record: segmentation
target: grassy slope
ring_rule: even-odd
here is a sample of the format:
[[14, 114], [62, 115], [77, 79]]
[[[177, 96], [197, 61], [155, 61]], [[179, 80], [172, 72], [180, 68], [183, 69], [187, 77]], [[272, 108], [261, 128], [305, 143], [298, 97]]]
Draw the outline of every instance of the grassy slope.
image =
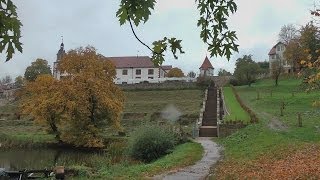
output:
[[[198, 115], [202, 99], [202, 90], [171, 90], [167, 91], [163, 90], [159, 91], [152, 90], [154, 91], [133, 91], [125, 92], [126, 98], [124, 112], [131, 112], [146, 113], [149, 115], [145, 118], [149, 119], [152, 113], [160, 111], [170, 104], [175, 106], [183, 114], [194, 114]], [[51, 141], [54, 140], [54, 137], [45, 133], [41, 127], [35, 124], [31, 121], [26, 120], [22, 120], [0, 119], [0, 134], [9, 135], [5, 138], [8, 138], [19, 141], [29, 140], [35, 142]], [[17, 108], [17, 104], [11, 104], [4, 106], [0, 106], [0, 113], [14, 113]], [[141, 123], [129, 122], [123, 122], [123, 123], [131, 126], [135, 126]], [[132, 129], [126, 128], [130, 131]]]
[[250, 118], [250, 117], [247, 112], [246, 112], [242, 109], [233, 92], [231, 88], [232, 87], [224, 87], [223, 90], [224, 97], [225, 103], [227, 107], [229, 113], [230, 114], [225, 116], [225, 120], [227, 121], [231, 121], [240, 120], [244, 122], [249, 122]]
[[173, 90], [167, 91], [161, 90], [163, 91], [133, 91], [125, 92], [126, 100], [124, 112], [141, 112], [152, 113], [157, 112], [163, 110], [167, 106], [171, 104], [173, 105], [184, 114], [188, 114], [199, 113], [200, 105], [202, 101], [202, 97], [203, 92], [200, 90]]
[[[299, 149], [311, 144], [320, 144], [320, 132], [319, 128], [320, 122], [319, 118], [320, 110], [311, 106], [312, 101], [319, 98], [320, 92], [306, 93], [302, 91], [299, 92], [298, 86], [301, 82], [300, 80], [292, 79], [288, 79], [286, 80], [281, 80], [279, 86], [275, 87], [272, 80], [264, 80], [258, 82], [251, 87], [244, 86], [242, 87], [237, 87], [239, 94], [246, 104], [250, 106], [258, 115], [260, 122], [249, 126], [226, 138], [218, 140], [219, 142], [225, 146], [225, 155], [227, 164], [234, 164], [235, 162], [248, 165], [249, 162], [267, 154], [271, 156], [277, 156], [277, 153], [285, 152], [289, 149]], [[284, 124], [287, 128], [281, 131], [269, 128], [268, 125], [271, 119], [276, 119]], [[302, 112], [303, 123], [303, 127], [297, 127], [297, 113]], [[281, 117], [279, 108], [282, 101], [284, 101], [286, 105], [284, 112], [284, 116]], [[260, 90], [260, 100], [256, 100], [256, 91]], [[223, 173], [223, 168], [227, 167], [222, 164], [219, 168], [218, 172]], [[272, 89], [272, 98], [270, 93]], [[296, 93], [292, 96], [293, 91]]]

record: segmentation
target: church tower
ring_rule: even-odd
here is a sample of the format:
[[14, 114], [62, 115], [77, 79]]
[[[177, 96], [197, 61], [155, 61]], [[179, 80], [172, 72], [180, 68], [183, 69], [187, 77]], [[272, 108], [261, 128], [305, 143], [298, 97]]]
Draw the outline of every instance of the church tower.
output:
[[53, 74], [54, 78], [60, 80], [60, 75], [62, 74], [58, 71], [57, 67], [59, 62], [63, 57], [65, 53], [63, 40], [62, 38], [62, 42], [60, 46], [60, 49], [58, 50], [56, 62], [54, 62], [53, 70]]

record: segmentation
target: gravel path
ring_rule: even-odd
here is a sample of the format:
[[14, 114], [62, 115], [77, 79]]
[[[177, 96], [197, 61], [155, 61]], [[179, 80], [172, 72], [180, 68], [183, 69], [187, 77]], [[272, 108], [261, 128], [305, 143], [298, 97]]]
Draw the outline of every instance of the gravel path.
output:
[[171, 172], [169, 173], [156, 176], [152, 179], [159, 180], [194, 180], [205, 179], [209, 173], [211, 167], [219, 160], [220, 156], [221, 147], [219, 146], [209, 138], [198, 138], [197, 137], [196, 142], [201, 143], [204, 149], [204, 153], [203, 158], [194, 165], [187, 167], [186, 167], [175, 172]]

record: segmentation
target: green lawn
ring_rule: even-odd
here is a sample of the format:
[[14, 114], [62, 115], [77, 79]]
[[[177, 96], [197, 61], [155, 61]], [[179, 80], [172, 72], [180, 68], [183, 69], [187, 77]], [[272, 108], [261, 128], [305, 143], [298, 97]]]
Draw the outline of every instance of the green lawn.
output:
[[[302, 81], [298, 79], [281, 79], [278, 87], [274, 86], [274, 81], [270, 79], [265, 80], [261, 80], [254, 84], [250, 87], [246, 86], [236, 87], [236, 89], [244, 103], [250, 107], [259, 116], [259, 123], [249, 125], [230, 136], [225, 138], [218, 139], [218, 142], [225, 147], [225, 167], [223, 162], [219, 167], [220, 170], [218, 174], [223, 174], [223, 168], [227, 169], [232, 164], [238, 164], [234, 168], [246, 166], [250, 169], [253, 161], [264, 156], [275, 157], [279, 157], [294, 149], [300, 149], [310, 145], [320, 145], [320, 108], [312, 107], [312, 101], [320, 99], [320, 91], [316, 91], [308, 93], [304, 92], [299, 86]], [[298, 127], [297, 117], [297, 113], [302, 113], [302, 127]], [[285, 104], [284, 115], [280, 117], [280, 107], [283, 101]], [[257, 99], [257, 91], [260, 91], [260, 100]], [[237, 178], [232, 176], [228, 176], [228, 178]]]
[[223, 89], [223, 93], [226, 106], [227, 106], [228, 111], [229, 115], [228, 113], [224, 118], [225, 121], [238, 121], [240, 120], [246, 123], [250, 121], [250, 117], [247, 112], [243, 110], [236, 98], [231, 88], [232, 87], [224, 87]]

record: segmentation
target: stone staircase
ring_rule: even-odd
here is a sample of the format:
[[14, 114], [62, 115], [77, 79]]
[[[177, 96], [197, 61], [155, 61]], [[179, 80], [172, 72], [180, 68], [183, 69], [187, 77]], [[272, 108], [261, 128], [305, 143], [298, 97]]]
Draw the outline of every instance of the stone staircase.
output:
[[218, 126], [217, 122], [218, 118], [217, 111], [217, 87], [213, 86], [215, 85], [213, 84], [209, 86], [207, 95], [207, 99], [205, 105], [205, 109], [203, 113], [202, 122], [202, 123], [199, 130], [199, 137], [217, 137], [218, 135]]

